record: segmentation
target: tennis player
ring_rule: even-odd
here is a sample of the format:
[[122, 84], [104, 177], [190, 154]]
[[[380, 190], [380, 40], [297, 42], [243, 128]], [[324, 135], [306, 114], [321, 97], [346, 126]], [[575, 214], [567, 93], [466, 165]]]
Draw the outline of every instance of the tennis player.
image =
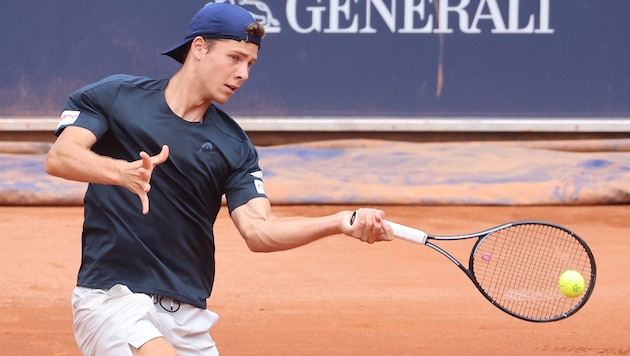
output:
[[124, 75], [114, 75], [80, 89], [70, 96], [56, 131], [57, 139], [47, 155], [45, 169], [49, 174], [71, 180], [89, 183], [84, 202], [84, 220], [82, 234], [82, 257], [77, 284], [72, 296], [73, 330], [79, 349], [86, 355], [219, 355], [209, 331], [219, 318], [205, 303], [212, 291], [215, 272], [215, 249], [213, 227], [224, 195], [231, 218], [251, 251], [258, 252], [280, 251], [298, 247], [327, 236], [341, 233], [368, 243], [392, 239], [392, 230], [384, 221], [384, 211], [360, 208], [357, 221], [350, 225], [352, 211], [341, 211], [332, 215], [316, 217], [278, 217], [273, 214], [265, 192], [257, 151], [246, 134], [231, 117], [214, 105], [225, 103], [245, 83], [256, 60], [265, 31], [245, 9], [228, 3], [213, 3], [205, 6], [192, 18], [184, 40], [163, 53], [183, 64], [170, 79], [154, 79]]

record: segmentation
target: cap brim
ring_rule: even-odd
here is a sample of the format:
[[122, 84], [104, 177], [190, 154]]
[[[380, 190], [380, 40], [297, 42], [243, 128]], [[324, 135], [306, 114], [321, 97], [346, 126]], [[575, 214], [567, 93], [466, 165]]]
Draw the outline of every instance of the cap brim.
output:
[[162, 55], [166, 55], [174, 59], [180, 63], [183, 63], [191, 42], [191, 39], [187, 39], [181, 42], [167, 50], [161, 53]]

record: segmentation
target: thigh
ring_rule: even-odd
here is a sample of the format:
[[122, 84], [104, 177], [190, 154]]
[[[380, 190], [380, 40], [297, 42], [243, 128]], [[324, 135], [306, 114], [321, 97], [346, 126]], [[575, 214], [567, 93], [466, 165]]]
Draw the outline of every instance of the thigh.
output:
[[76, 287], [73, 292], [72, 303], [74, 336], [83, 355], [132, 355], [129, 345], [140, 347], [149, 340], [162, 336], [157, 327], [157, 319], [154, 304], [149, 296], [142, 294], [134, 294], [126, 286], [117, 285], [108, 290], [104, 290]]
[[138, 349], [130, 345], [134, 356], [180, 356], [173, 346], [163, 337], [159, 337], [149, 341], [144, 344]]
[[210, 310], [197, 308], [187, 304], [181, 304], [168, 298], [161, 298], [155, 305], [159, 320], [159, 328], [161, 332], [166, 338], [175, 348], [181, 356], [194, 355], [214, 356], [219, 354], [215, 343], [210, 334], [210, 329], [218, 320], [218, 315]]

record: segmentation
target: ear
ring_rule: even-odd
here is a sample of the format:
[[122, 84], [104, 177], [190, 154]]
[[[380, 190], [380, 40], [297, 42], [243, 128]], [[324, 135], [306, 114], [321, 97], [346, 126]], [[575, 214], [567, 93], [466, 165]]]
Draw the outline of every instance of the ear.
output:
[[205, 41], [203, 37], [199, 36], [196, 36], [191, 43], [191, 48], [190, 46], [189, 54], [196, 58], [198, 61], [207, 51], [207, 46]]

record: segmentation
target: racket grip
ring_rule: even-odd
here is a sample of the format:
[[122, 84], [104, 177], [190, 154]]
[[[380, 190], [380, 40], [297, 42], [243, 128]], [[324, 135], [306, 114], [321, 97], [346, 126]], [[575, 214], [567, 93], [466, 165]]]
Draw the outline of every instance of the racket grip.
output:
[[[385, 220], [386, 223], [389, 224], [393, 231], [393, 235], [398, 238], [404, 240], [424, 245], [426, 242], [428, 234], [420, 230], [389, 221]], [[356, 218], [358, 212], [354, 211], [351, 217], [350, 224], [352, 225]]]
[[426, 242], [428, 234], [420, 230], [416, 229], [386, 220], [385, 222], [392, 227], [394, 236], [400, 239], [424, 245]]

